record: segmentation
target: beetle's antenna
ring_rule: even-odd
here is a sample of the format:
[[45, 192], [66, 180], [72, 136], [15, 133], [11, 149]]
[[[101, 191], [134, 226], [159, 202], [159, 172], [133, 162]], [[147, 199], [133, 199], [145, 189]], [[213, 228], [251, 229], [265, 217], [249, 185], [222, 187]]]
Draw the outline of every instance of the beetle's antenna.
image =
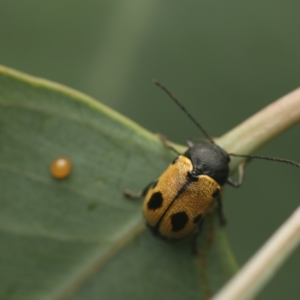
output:
[[[154, 80], [154, 83], [166, 93], [179, 107], [190, 119], [200, 130], [209, 141], [210, 143], [215, 144], [215, 143], [211, 137], [210, 137], [206, 131], [183, 105], [168, 88], [163, 85], [163, 84], [156, 80]], [[290, 160], [274, 157], [261, 156], [251, 155], [238, 154], [232, 153], [228, 153], [229, 156], [240, 157], [242, 157], [252, 159], [252, 158], [279, 162], [286, 163], [292, 165], [296, 167], [300, 167], [300, 163]]]
[[274, 157], [259, 156], [253, 155], [247, 155], [239, 154], [229, 153], [228, 155], [230, 156], [239, 157], [259, 159], [273, 161], [285, 163], [292, 165], [296, 167], [300, 167], [300, 163], [285, 159]]
[[215, 144], [215, 142], [213, 140], [204, 129], [196, 120], [190, 113], [183, 105], [171, 92], [171, 91], [162, 84], [156, 80], [154, 80], [154, 83], [166, 93], [180, 108], [181, 110], [185, 112], [185, 113], [191, 120], [201, 131], [209, 141], [213, 144]]

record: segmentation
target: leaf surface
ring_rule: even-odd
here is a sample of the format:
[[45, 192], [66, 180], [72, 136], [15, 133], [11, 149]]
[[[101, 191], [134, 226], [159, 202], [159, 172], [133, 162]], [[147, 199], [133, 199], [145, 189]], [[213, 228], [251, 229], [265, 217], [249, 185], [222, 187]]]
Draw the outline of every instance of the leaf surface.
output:
[[[126, 200], [121, 193], [126, 188], [138, 191], [159, 176], [175, 155], [167, 150], [155, 136], [124, 117], [86, 96], [63, 86], [22, 74], [4, 67], [0, 67], [0, 170], [1, 186], [0, 209], [0, 299], [100, 299], [199, 299], [208, 295], [216, 288], [233, 272], [234, 264], [222, 231], [215, 228], [212, 215], [199, 240], [202, 251], [198, 257], [192, 256], [190, 239], [170, 244], [157, 240], [145, 229], [141, 214], [141, 202]], [[72, 162], [72, 171], [68, 179], [58, 180], [52, 177], [49, 170], [51, 163], [59, 157], [68, 157]]]

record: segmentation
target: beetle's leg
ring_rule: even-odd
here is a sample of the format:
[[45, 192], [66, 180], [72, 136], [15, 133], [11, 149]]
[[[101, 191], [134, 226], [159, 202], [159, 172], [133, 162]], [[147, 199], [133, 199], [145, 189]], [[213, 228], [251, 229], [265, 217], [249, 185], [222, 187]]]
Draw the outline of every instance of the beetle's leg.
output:
[[131, 192], [133, 191], [127, 190], [127, 189], [123, 191], [123, 195], [128, 198], [133, 199], [139, 199], [145, 197], [145, 195], [146, 195], [148, 191], [155, 182], [149, 182], [151, 183], [147, 185], [141, 192], [137, 193]]
[[248, 160], [245, 161], [239, 164], [238, 169], [238, 171], [239, 177], [237, 182], [235, 181], [230, 177], [227, 178], [227, 183], [234, 187], [240, 187], [242, 185], [244, 177], [246, 164], [248, 163]]
[[196, 256], [198, 256], [198, 253], [197, 240], [202, 230], [204, 222], [204, 217], [200, 222], [197, 229], [193, 234], [192, 239], [192, 254]]
[[187, 138], [186, 143], [189, 148], [193, 147], [196, 143], [208, 143], [208, 141], [206, 139], [197, 137], [193, 137], [188, 139]]
[[166, 147], [170, 149], [176, 153], [178, 155], [180, 154], [171, 144], [166, 138], [166, 137], [159, 133], [157, 133], [158, 138], [159, 138], [164, 145]]
[[216, 200], [217, 200], [217, 212], [219, 220], [220, 227], [221, 226], [225, 226], [227, 221], [226, 220], [225, 216], [224, 216], [222, 200], [221, 195], [219, 195]]
[[194, 144], [191, 139], [187, 139], [189, 140], [186, 140], [186, 143], [189, 148], [190, 148], [194, 146]]

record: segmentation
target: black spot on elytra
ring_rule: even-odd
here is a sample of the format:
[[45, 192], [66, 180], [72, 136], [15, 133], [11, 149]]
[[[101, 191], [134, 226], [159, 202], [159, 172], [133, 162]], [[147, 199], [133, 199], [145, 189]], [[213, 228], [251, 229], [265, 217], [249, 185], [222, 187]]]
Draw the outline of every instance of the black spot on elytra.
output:
[[212, 195], [214, 198], [218, 196], [220, 192], [220, 189], [216, 188], [218, 189], [215, 189]]
[[153, 210], [155, 210], [161, 207], [163, 200], [163, 198], [161, 192], [157, 192], [153, 193], [147, 204], [148, 209]]
[[202, 218], [202, 214], [200, 214], [194, 218], [193, 223], [196, 224], [200, 222]]
[[186, 225], [189, 219], [187, 214], [185, 213], [187, 212], [179, 212], [172, 215], [171, 214], [171, 219], [172, 231], [179, 231], [183, 229]]

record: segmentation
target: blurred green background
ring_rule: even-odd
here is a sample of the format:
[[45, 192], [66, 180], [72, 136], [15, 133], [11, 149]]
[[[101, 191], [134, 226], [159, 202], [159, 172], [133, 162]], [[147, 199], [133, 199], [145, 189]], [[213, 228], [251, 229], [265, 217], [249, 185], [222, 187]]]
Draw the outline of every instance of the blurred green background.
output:
[[[162, 133], [172, 140], [183, 144], [187, 138], [199, 136], [199, 131], [175, 105], [164, 94], [151, 83], [155, 77], [167, 85], [182, 101], [213, 137], [221, 135], [276, 99], [298, 87], [300, 83], [300, 2], [296, 1], [189, 1], [128, 0], [48, 1], [0, 1], [0, 63], [7, 66], [75, 88], [97, 99], [132, 119], [149, 130]], [[250, 163], [243, 187], [236, 190], [228, 186], [224, 195], [225, 212], [229, 221], [227, 233], [239, 263], [243, 264], [294, 210], [298, 206], [300, 195], [300, 170], [284, 165], [260, 161]], [[257, 299], [298, 299], [300, 292], [299, 280], [300, 272], [300, 252], [298, 249]], [[260, 154], [287, 158], [300, 161], [299, 127], [294, 127], [261, 150]]]

